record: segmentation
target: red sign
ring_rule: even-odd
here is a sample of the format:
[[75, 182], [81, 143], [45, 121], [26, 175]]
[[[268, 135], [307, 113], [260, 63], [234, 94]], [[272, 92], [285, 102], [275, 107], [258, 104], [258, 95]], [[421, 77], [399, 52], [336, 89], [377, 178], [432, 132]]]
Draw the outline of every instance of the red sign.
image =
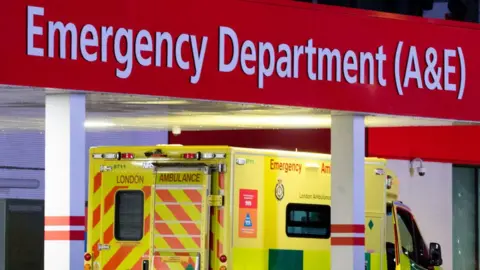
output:
[[258, 197], [258, 190], [240, 189], [239, 194], [239, 212], [238, 221], [239, 227], [238, 236], [241, 238], [257, 238], [257, 219]]
[[242, 208], [244, 208], [257, 209], [258, 201], [257, 195], [258, 191], [256, 190], [241, 189], [239, 195], [240, 193], [240, 203], [239, 207]]
[[273, 4], [239, 0], [181, 1], [85, 0], [59, 1], [26, 0], [3, 2], [0, 11], [0, 32], [2, 39], [0, 46], [0, 83], [7, 84], [178, 97], [300, 106], [329, 109], [469, 120], [480, 120], [480, 111], [477, 104], [480, 99], [480, 80], [475, 67], [480, 64], [480, 55], [476, 44], [480, 43], [479, 25], [401, 17], [389, 18], [377, 13], [296, 3]]

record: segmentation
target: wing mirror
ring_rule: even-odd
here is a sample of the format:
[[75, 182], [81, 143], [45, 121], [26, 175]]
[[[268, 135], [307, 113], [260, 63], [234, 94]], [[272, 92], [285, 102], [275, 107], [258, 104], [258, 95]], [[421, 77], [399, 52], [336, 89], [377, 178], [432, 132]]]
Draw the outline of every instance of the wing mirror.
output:
[[443, 263], [441, 248], [440, 244], [436, 243], [430, 243], [429, 249], [430, 265], [433, 266], [441, 266]]

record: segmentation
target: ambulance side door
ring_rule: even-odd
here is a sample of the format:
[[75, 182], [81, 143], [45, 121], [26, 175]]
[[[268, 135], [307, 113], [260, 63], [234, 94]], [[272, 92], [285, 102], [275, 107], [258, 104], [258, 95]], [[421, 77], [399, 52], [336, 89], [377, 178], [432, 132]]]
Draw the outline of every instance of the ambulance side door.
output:
[[400, 268], [397, 267], [398, 270], [427, 270], [429, 266], [429, 259], [427, 246], [421, 237], [417, 226], [410, 211], [406, 208], [395, 203], [394, 208], [394, 213], [396, 240], [395, 244], [399, 254]]

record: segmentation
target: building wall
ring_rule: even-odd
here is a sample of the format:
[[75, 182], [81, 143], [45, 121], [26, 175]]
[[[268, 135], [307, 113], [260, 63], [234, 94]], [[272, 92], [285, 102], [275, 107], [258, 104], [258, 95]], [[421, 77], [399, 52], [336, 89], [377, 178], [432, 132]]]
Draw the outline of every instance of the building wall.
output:
[[[43, 132], [0, 132], [0, 179], [4, 178], [13, 179], [38, 179], [41, 186], [37, 189], [18, 189], [0, 188], [0, 198], [15, 198], [44, 199], [44, 162], [45, 141]], [[85, 154], [88, 161], [88, 155], [86, 155], [90, 146], [109, 145], [146, 145], [165, 144], [168, 140], [168, 135], [166, 131], [121, 131], [117, 132], [87, 132], [85, 153], [78, 154]]]
[[323, 153], [330, 153], [330, 129], [300, 129], [284, 130], [281, 129], [277, 130], [228, 130], [206, 131], [189, 131], [183, 132], [179, 135], [169, 134], [168, 142], [172, 144], [195, 145], [225, 145], [237, 147], [260, 148], [285, 150], [294, 151], [301, 151]]
[[408, 160], [392, 160], [388, 161], [387, 166], [396, 172], [400, 180], [399, 199], [411, 208], [415, 215], [419, 227], [428, 245], [429, 242], [438, 242], [442, 247], [442, 252], [444, 261], [443, 270], [453, 270], [452, 247], [452, 233], [453, 229], [452, 216], [452, 164], [448, 163], [424, 162], [423, 165], [427, 170], [426, 176], [420, 177], [417, 173], [412, 177], [410, 176]]
[[6, 270], [5, 252], [6, 236], [6, 228], [5, 224], [6, 216], [6, 201], [0, 199], [0, 270]]

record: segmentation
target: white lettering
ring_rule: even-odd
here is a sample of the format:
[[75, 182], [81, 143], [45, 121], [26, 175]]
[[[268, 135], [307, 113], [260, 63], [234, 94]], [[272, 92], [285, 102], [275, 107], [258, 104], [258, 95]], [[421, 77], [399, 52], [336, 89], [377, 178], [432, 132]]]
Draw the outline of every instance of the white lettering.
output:
[[[142, 52], [152, 52], [153, 48], [153, 43], [152, 38], [149, 32], [145, 30], [141, 30], [138, 34], [136, 38], [135, 47], [135, 53], [137, 60], [141, 66], [150, 66], [152, 62], [151, 56], [149, 56], [145, 58], [143, 57]], [[142, 43], [143, 38], [144, 39], [146, 40], [146, 44]]]
[[[80, 27], [71, 22], [51, 21], [39, 22], [45, 20], [45, 11], [44, 7], [27, 6], [27, 22], [26, 39], [27, 55], [32, 56], [76, 60], [79, 53], [86, 62], [100, 62], [114, 61], [119, 65], [114, 69], [117, 78], [126, 79], [131, 76], [135, 64], [146, 67], [151, 66], [173, 68], [174, 62], [179, 69], [190, 71], [189, 80], [192, 85], [201, 81], [203, 67], [207, 66], [208, 37], [195, 35], [190, 33], [183, 33], [173, 36], [168, 32], [154, 32], [144, 29], [135, 30], [127, 28], [86, 24]], [[248, 76], [257, 75], [257, 87], [261, 89], [268, 85], [268, 78], [279, 76], [276, 78], [299, 78], [301, 72], [311, 81], [331, 81], [386, 86], [385, 66], [387, 59], [383, 46], [378, 46], [375, 51], [359, 51], [349, 50], [341, 51], [333, 47], [318, 48], [314, 46], [314, 39], [308, 38], [301, 44], [272, 43], [268, 41], [260, 42], [239, 37], [232, 27], [219, 26], [218, 68], [219, 72], [231, 72], [237, 69]], [[461, 56], [458, 60], [463, 60], [462, 50], [443, 49], [443, 68], [438, 62], [441, 58], [432, 47], [425, 52], [425, 62], [420, 66], [416, 46], [409, 46], [406, 67], [402, 84], [399, 70], [401, 66], [400, 58], [402, 51], [402, 41], [395, 52], [394, 77], [398, 93], [402, 95], [402, 87], [408, 87], [411, 79], [416, 80], [416, 87], [437, 90], [457, 91], [458, 85], [452, 82], [451, 74], [455, 74], [457, 66], [453, 58]], [[40, 39], [45, 36], [47, 45], [35, 44], [35, 38]], [[464, 68], [464, 63], [460, 62], [460, 67]], [[461, 81], [465, 80], [463, 71]], [[462, 89], [458, 96], [463, 95]]]
[[[82, 29], [80, 36], [80, 47], [81, 53], [83, 57], [86, 61], [93, 62], [97, 60], [97, 51], [90, 53], [88, 52], [87, 47], [98, 47], [98, 35], [97, 31], [93, 25], [90, 24], [86, 24]], [[92, 35], [90, 36], [92, 37], [88, 37], [88, 34]]]
[[195, 73], [193, 77], [191, 77], [190, 82], [193, 84], [199, 83], [198, 82], [200, 78], [203, 65], [205, 58], [206, 49], [207, 47], [208, 37], [203, 37], [202, 39], [200, 51], [198, 49], [197, 41], [195, 36], [191, 34], [191, 40], [193, 55], [195, 69]]
[[101, 54], [102, 52], [101, 61], [103, 62], [107, 62], [107, 55], [108, 41], [109, 37], [112, 37], [113, 35], [113, 27], [102, 27], [102, 35], [101, 33], [102, 39], [102, 47]]
[[182, 56], [182, 47], [184, 43], [189, 42], [190, 37], [189, 36], [188, 34], [181, 34], [178, 38], [176, 42], [175, 55], [177, 61], [177, 65], [182, 69], [184, 70], [188, 70], [190, 68], [190, 64], [189, 62], [184, 60]]
[[334, 56], [336, 59], [336, 81], [339, 82], [341, 81], [341, 56], [339, 50], [337, 49], [331, 50], [326, 48], [324, 49], [318, 49], [318, 80], [323, 80], [323, 66], [324, 62], [323, 60], [326, 56], [327, 62], [327, 80], [330, 81], [332, 80], [333, 58]]
[[294, 57], [293, 68], [294, 78], [298, 78], [299, 76], [299, 60], [300, 56], [304, 54], [304, 46], [294, 46]]
[[66, 59], [66, 45], [67, 33], [68, 31], [71, 37], [70, 43], [71, 51], [71, 59], [76, 60], [77, 58], [77, 31], [76, 26], [72, 23], [64, 24], [61, 22], [49, 22], [48, 33], [48, 56], [53, 59], [54, 55], [55, 47], [54, 48], [55, 41], [55, 34], [58, 30], [60, 43], [59, 47], [60, 51], [60, 59]]
[[377, 70], [378, 74], [377, 77], [378, 81], [381, 86], [386, 86], [387, 83], [383, 73], [383, 64], [386, 60], [386, 56], [383, 51], [383, 46], [380, 46], [375, 56], [375, 58], [377, 61]]
[[161, 62], [162, 58], [162, 45], [164, 41], [165, 41], [167, 48], [166, 47], [167, 62], [166, 66], [170, 68], [174, 67], [173, 66], [173, 43], [172, 36], [168, 33], [164, 32], [166, 33], [156, 33], [156, 56], [155, 65], [158, 67], [162, 66]]
[[[133, 65], [132, 61], [133, 55], [132, 45], [133, 41], [133, 35], [131, 29], [120, 28], [116, 33], [114, 42], [115, 46], [114, 50], [116, 59], [120, 64], [125, 64], [125, 70], [116, 69], [116, 76], [124, 79], [130, 76], [132, 69]], [[121, 43], [122, 39], [126, 39], [126, 52], [122, 55], [121, 47]]]
[[451, 66], [449, 63], [450, 58], [452, 57], [456, 57], [456, 50], [446, 49], [444, 51], [444, 89], [448, 91], [456, 91], [456, 84], [453, 84], [449, 82], [449, 75], [456, 72], [455, 66]]
[[404, 87], [408, 87], [410, 79], [416, 79], [418, 88], [423, 88], [422, 77], [420, 71], [419, 62], [416, 49], [415, 46], [411, 46], [409, 51], [407, 63], [406, 72], [404, 80]]
[[[248, 40], [243, 43], [243, 44], [241, 48], [240, 58], [242, 71], [247, 75], [251, 75], [255, 74], [255, 66], [251, 67], [248, 67], [247, 62], [248, 61], [256, 61], [256, 51], [254, 43]], [[250, 51], [248, 53], [247, 49], [248, 50]]]
[[360, 83], [363, 84], [365, 83], [365, 78], [366, 64], [368, 61], [369, 73], [368, 71], [369, 78], [368, 83], [370, 84], [374, 84], [374, 61], [372, 53], [366, 52], [368, 53], [361, 52], [360, 55]]
[[[280, 57], [277, 62], [276, 67], [276, 71], [278, 75], [282, 78], [286, 78], [284, 77], [291, 78], [292, 76], [292, 65], [291, 67], [292, 61], [292, 54], [291, 50], [289, 46], [285, 44], [280, 44], [278, 48], [279, 52], [285, 52], [285, 55]], [[283, 66], [286, 68], [282, 69], [282, 67]]]
[[[275, 62], [274, 49], [272, 44], [267, 42], [267, 43], [260, 42], [259, 47], [259, 70], [258, 83], [258, 87], [262, 89], [264, 85], [264, 77], [270, 77], [273, 73], [275, 66]], [[265, 53], [268, 52], [268, 56], [269, 62], [268, 66], [265, 66]]]
[[43, 48], [39, 48], [34, 46], [34, 36], [37, 35], [43, 36], [43, 28], [38, 26], [35, 26], [34, 19], [35, 15], [40, 16], [44, 16], [44, 8], [31, 6], [28, 6], [27, 11], [27, 54], [33, 56], [44, 56], [44, 50]]
[[348, 50], [345, 55], [343, 62], [343, 70], [344, 76], [346, 80], [348, 83], [353, 84], [357, 82], [357, 77], [356, 72], [354, 74], [356, 75], [350, 75], [349, 71], [356, 71], [357, 71], [358, 67], [357, 58], [354, 51]]
[[313, 69], [313, 57], [316, 53], [316, 49], [313, 46], [313, 40], [311, 39], [309, 39], [307, 43], [308, 44], [305, 49], [305, 53], [307, 54], [307, 70], [308, 76], [310, 80], [316, 80], [317, 77], [315, 72]]
[[[233, 71], [237, 64], [239, 56], [238, 38], [234, 30], [228, 27], [220, 26], [219, 47], [220, 45], [219, 52], [219, 72], [229, 72]], [[232, 52], [232, 57], [230, 63], [226, 64], [225, 61], [225, 36], [227, 36], [231, 39], [233, 54]]]

